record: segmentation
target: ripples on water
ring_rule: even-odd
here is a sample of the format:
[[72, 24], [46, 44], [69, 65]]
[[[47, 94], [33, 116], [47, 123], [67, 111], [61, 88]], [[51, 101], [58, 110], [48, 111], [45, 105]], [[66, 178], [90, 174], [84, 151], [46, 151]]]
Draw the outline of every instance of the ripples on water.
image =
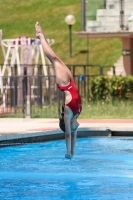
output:
[[19, 200], [17, 199], [30, 200], [56, 200], [69, 199], [73, 200], [106, 199], [114, 200], [117, 199], [133, 199], [133, 191], [132, 187], [133, 179], [133, 140], [130, 138], [121, 139], [117, 138], [85, 138], [81, 139], [77, 139], [76, 149], [74, 158], [70, 161], [64, 158], [65, 150], [65, 141], [63, 140], [32, 144], [28, 144], [21, 146], [8, 147], [0, 149], [0, 199], [4, 200], [8, 199]]

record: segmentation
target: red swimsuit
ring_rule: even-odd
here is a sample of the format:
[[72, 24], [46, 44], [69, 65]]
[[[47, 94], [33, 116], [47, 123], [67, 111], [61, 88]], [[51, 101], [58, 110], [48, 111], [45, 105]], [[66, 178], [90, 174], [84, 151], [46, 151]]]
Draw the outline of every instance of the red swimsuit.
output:
[[72, 111], [74, 116], [78, 114], [80, 114], [80, 113], [82, 109], [82, 105], [81, 105], [82, 103], [81, 98], [80, 96], [77, 88], [74, 81], [71, 79], [70, 78], [70, 82], [68, 86], [59, 86], [57, 83], [57, 87], [62, 91], [69, 91], [72, 97], [72, 100], [67, 104], [65, 105], [68, 106]]

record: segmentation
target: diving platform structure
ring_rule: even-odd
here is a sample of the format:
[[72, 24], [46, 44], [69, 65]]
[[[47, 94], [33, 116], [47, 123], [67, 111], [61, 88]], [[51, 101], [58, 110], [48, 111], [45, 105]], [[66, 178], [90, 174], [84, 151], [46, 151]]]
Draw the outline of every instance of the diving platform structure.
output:
[[[48, 65], [51, 65], [50, 61], [47, 59], [45, 55], [41, 43], [40, 45], [40, 40], [36, 38], [29, 38], [25, 36], [21, 36], [17, 38], [13, 39], [2, 39], [2, 31], [0, 31], [0, 42], [4, 58], [4, 64], [0, 66], [0, 93], [3, 99], [3, 107], [6, 107], [7, 97], [8, 90], [11, 88], [10, 81], [11, 81], [11, 77], [16, 76], [20, 77], [29, 76], [34, 76], [32, 77], [38, 76], [38, 66], [42, 64], [42, 73], [46, 78], [45, 77], [46, 82], [45, 84], [47, 89], [49, 88], [48, 71]], [[17, 93], [18, 94], [17, 101], [17, 105], [21, 104], [22, 98], [22, 91], [19, 89], [22, 88], [21, 84], [23, 84], [19, 81], [18, 80]], [[29, 96], [31, 91], [32, 94], [31, 97], [33, 96], [34, 97], [33, 91], [37, 86], [36, 87], [35, 82], [34, 80], [30, 89], [30, 83], [27, 83], [27, 90], [26, 88], [27, 94], [25, 95]], [[54, 39], [47, 39], [47, 41], [50, 45], [54, 44]], [[49, 72], [50, 70], [51, 75], [54, 75], [54, 70], [51, 66]], [[4, 76], [8, 77], [6, 78], [8, 79], [4, 79]], [[13, 74], [13, 71], [15, 71], [15, 74]]]

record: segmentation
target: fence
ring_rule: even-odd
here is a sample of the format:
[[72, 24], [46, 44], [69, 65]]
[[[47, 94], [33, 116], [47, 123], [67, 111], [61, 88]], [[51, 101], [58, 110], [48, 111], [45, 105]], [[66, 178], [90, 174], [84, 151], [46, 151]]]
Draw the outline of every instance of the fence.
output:
[[[55, 80], [55, 76], [50, 74], [50, 66], [48, 66], [48, 76], [42, 75], [42, 65], [38, 65], [38, 75], [27, 75], [25, 71], [23, 76], [18, 76], [17, 67], [16, 65], [12, 68], [12, 72], [9, 77], [9, 75], [0, 76], [0, 116], [2, 117], [6, 116], [27, 117], [60, 117], [60, 108], [64, 101], [64, 96], [62, 92], [60, 92], [56, 86]], [[105, 67], [100, 66], [84, 65], [68, 65], [68, 66], [72, 72], [75, 81], [82, 98], [86, 98], [89, 93], [90, 81], [95, 76], [100, 76], [104, 74]], [[29, 67], [32, 69], [34, 68], [32, 66], [25, 66], [25, 70]], [[94, 74], [94, 68], [96, 68], [96, 73]], [[113, 69], [114, 72], [114, 66]]]

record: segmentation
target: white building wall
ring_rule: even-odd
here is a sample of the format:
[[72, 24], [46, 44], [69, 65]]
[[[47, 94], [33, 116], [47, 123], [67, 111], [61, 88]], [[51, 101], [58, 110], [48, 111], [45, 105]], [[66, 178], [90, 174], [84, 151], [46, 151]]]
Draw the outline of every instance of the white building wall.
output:
[[[98, 9], [96, 15], [96, 21], [88, 20], [87, 23], [86, 30], [94, 32], [92, 31], [100, 32], [98, 31], [113, 32], [117, 32], [121, 30], [120, 25], [120, 1], [118, 0], [107, 0], [106, 7], [106, 9]], [[129, 31], [133, 31], [132, 27], [133, 27], [131, 22], [128, 22], [128, 18], [131, 16], [133, 9], [133, 0], [124, 0], [124, 7], [123, 5], [124, 11], [124, 20], [125, 30], [126, 30], [128, 26]]]

